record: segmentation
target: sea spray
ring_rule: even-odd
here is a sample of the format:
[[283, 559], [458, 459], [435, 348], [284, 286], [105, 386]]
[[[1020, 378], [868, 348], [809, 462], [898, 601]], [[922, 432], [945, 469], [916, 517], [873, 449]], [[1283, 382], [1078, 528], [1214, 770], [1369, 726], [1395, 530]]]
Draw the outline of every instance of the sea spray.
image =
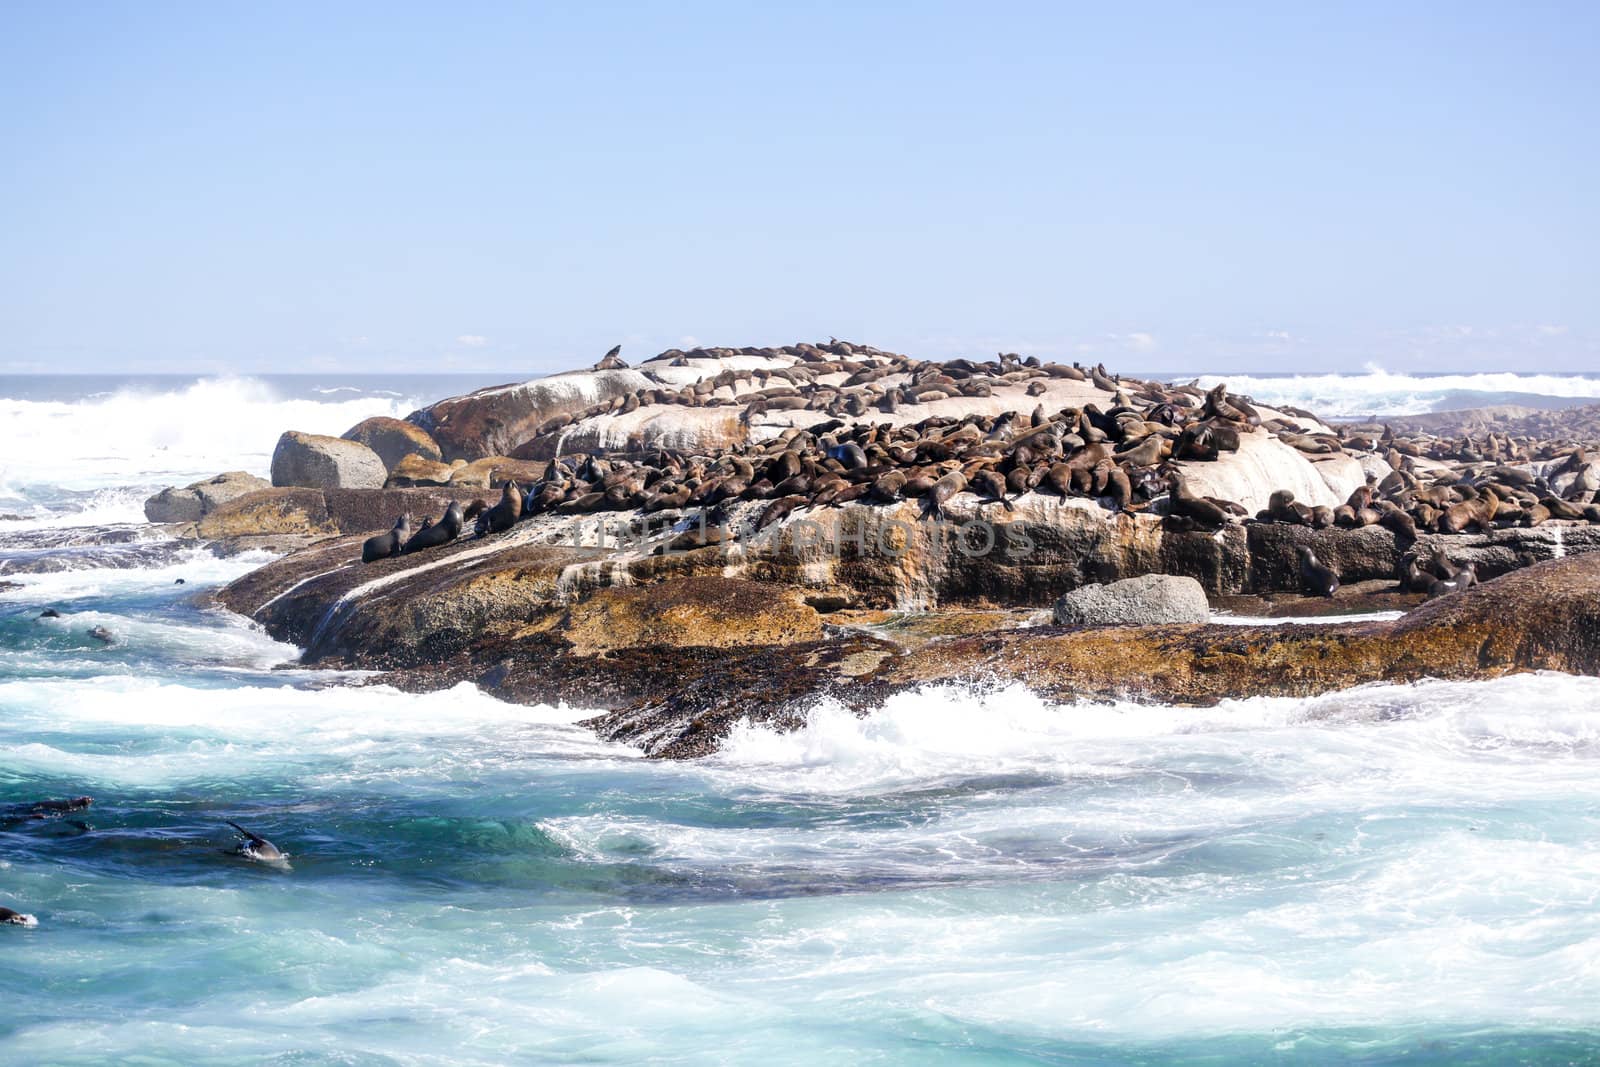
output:
[[1200, 376], [1198, 386], [1207, 389], [1224, 382], [1233, 393], [1248, 395], [1263, 404], [1292, 406], [1310, 410], [1324, 418], [1349, 419], [1375, 415], [1403, 415], [1427, 413], [1446, 407], [1453, 409], [1508, 403], [1525, 403], [1530, 398], [1553, 398], [1563, 400], [1590, 398], [1600, 404], [1600, 378], [1584, 375], [1493, 373], [1421, 375], [1395, 373], [1370, 365], [1364, 374], [1340, 374], [1268, 376], [1245, 374]]

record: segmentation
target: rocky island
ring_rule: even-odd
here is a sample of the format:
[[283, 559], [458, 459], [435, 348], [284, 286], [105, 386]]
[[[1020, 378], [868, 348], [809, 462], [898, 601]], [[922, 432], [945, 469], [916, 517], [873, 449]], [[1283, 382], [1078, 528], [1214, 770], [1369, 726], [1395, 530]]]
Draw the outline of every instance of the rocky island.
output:
[[590, 726], [663, 758], [707, 754], [741, 719], [796, 726], [796, 697], [822, 693], [864, 710], [898, 690], [937, 682], [1022, 682], [1051, 697], [1204, 704], [1247, 695], [1303, 695], [1370, 682], [1479, 677], [1541, 669], [1600, 674], [1600, 467], [1596, 411], [1492, 411], [1343, 425], [1214, 389], [1120, 377], [1104, 369], [1018, 358], [932, 362], [838, 340], [773, 348], [671, 350], [632, 368], [614, 351], [593, 367], [443, 400], [401, 419], [368, 419], [337, 438], [285, 431], [272, 460], [272, 485], [236, 473], [152, 497], [146, 514], [187, 536], [284, 550], [284, 556], [219, 591], [220, 602], [303, 649], [304, 665], [373, 669], [402, 689], [440, 688], [467, 680], [506, 700], [579, 703], [606, 710]]

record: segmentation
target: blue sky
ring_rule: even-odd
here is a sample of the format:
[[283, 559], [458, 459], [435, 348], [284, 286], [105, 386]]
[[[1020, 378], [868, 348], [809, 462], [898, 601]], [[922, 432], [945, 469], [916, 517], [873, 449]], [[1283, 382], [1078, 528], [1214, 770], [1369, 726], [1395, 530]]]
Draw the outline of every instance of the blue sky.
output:
[[0, 16], [0, 371], [554, 370], [592, 361], [618, 341], [634, 360], [674, 345], [779, 343], [837, 335], [923, 356], [989, 355], [1000, 348], [1161, 371], [1340, 369], [1376, 362], [1391, 370], [1599, 368], [1600, 4], [405, 4], [10, 3]]

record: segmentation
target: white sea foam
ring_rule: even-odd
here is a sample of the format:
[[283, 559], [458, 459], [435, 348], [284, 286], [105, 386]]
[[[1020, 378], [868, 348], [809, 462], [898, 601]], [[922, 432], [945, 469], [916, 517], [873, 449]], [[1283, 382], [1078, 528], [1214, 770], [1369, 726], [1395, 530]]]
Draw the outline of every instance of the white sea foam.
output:
[[[134, 387], [70, 402], [0, 398], [0, 424], [4, 424], [6, 448], [0, 459], [0, 511], [28, 502], [25, 487], [45, 485], [81, 491], [106, 487], [182, 484], [226, 470], [243, 470], [265, 476], [278, 435], [289, 429], [337, 435], [362, 419], [376, 415], [403, 416], [418, 405], [416, 397], [331, 395], [327, 400], [285, 398], [269, 384], [256, 378], [201, 378], [181, 388], [163, 391]], [[112, 521], [143, 521], [141, 514]]]
[[745, 778], [762, 789], [801, 792], [872, 792], [925, 785], [960, 776], [1035, 771], [1059, 777], [1137, 766], [1157, 756], [1214, 757], [1245, 750], [1270, 750], [1287, 765], [1327, 758], [1327, 772], [1305, 768], [1332, 787], [1381, 767], [1410, 781], [1427, 774], [1435, 756], [1449, 766], [1435, 784], [1449, 794], [1482, 784], [1453, 776], [1487, 748], [1495, 748], [1497, 768], [1517, 775], [1521, 749], [1555, 746], [1600, 758], [1600, 710], [1600, 679], [1539, 672], [1483, 682], [1426, 681], [1410, 685], [1369, 685], [1308, 699], [1255, 697], [1199, 708], [1124, 703], [1051, 703], [1019, 684], [989, 689], [937, 684], [895, 695], [870, 714], [858, 715], [827, 697], [814, 704], [802, 729], [784, 732], [742, 723], [707, 766]]
[[97, 567], [37, 573], [5, 574], [6, 582], [15, 584], [17, 588], [0, 589], [0, 602], [21, 601], [57, 604], [76, 600], [119, 596], [171, 587], [181, 578], [186, 590], [221, 585], [240, 577], [277, 558], [276, 554], [262, 550], [251, 550], [220, 558], [204, 549], [185, 550], [175, 561], [158, 566], [132, 567]]
[[1197, 381], [1203, 389], [1225, 382], [1231, 392], [1247, 395], [1268, 406], [1292, 405], [1329, 418], [1357, 418], [1369, 415], [1399, 415], [1431, 412], [1455, 394], [1473, 394], [1464, 402], [1450, 402], [1449, 407], [1481, 406], [1486, 404], [1515, 402], [1508, 398], [1517, 394], [1561, 398], [1594, 398], [1600, 402], [1600, 379], [1594, 376], [1521, 374], [1509, 372], [1423, 376], [1392, 372], [1370, 364], [1363, 373], [1263, 377], [1247, 375], [1204, 375]]
[[[410, 695], [386, 686], [337, 686], [309, 689], [260, 683], [222, 688], [190, 686], [130, 675], [107, 674], [88, 687], [73, 679], [21, 680], [0, 683], [0, 705], [11, 710], [8, 737], [0, 743], [0, 765], [25, 773], [67, 775], [104, 786], [149, 787], [256, 774], [297, 767], [304, 773], [331, 774], [336, 780], [437, 774], [443, 766], [474, 765], [492, 748], [524, 728], [540, 728], [536, 743], [583, 753], [633, 758], [630, 750], [605, 744], [569, 725], [595, 712], [564, 707], [516, 705], [498, 701], [465, 684], [443, 692]], [[30, 728], [72, 733], [161, 737], [169, 743], [161, 752], [82, 751], [30, 739]]]

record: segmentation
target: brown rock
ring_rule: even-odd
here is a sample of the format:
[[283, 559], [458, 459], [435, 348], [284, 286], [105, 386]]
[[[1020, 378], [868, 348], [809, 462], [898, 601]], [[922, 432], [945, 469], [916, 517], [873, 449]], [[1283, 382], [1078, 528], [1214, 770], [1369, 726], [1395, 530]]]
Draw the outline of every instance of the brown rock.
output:
[[657, 586], [612, 588], [599, 591], [569, 609], [561, 626], [561, 635], [578, 654], [589, 655], [635, 647], [666, 646], [730, 647], [754, 645], [782, 645], [819, 638], [822, 632], [820, 616], [794, 592], [743, 580], [702, 577], [685, 579]]
[[226, 503], [200, 520], [197, 533], [203, 538], [216, 539], [253, 535], [290, 534], [329, 536], [338, 532], [338, 528], [330, 519], [322, 492], [316, 489], [296, 488], [271, 488], [250, 493]]
[[147, 499], [144, 505], [144, 513], [149, 521], [159, 523], [180, 523], [195, 522], [227, 502], [247, 493], [271, 487], [268, 481], [242, 471], [233, 471], [193, 483], [182, 489], [169, 487]]
[[406, 455], [392, 466], [385, 484], [385, 488], [424, 486], [442, 486], [450, 484], [451, 478], [457, 467], [425, 458], [419, 455]]
[[1600, 555], [1592, 554], [1536, 565], [1463, 592], [1431, 601], [1394, 622], [1244, 627], [1215, 625], [1071, 630], [1054, 628], [994, 634], [933, 644], [895, 661], [875, 680], [899, 686], [937, 680], [995, 678], [1020, 680], [1058, 700], [1089, 696], [1173, 703], [1213, 703], [1226, 697], [1308, 695], [1373, 682], [1407, 682], [1427, 678], [1484, 678], [1534, 669], [1600, 674]]
[[412, 423], [384, 416], [375, 416], [362, 421], [342, 435], [343, 439], [364, 444], [376, 453], [390, 472], [405, 458], [413, 456], [438, 463], [442, 457], [439, 446], [428, 433]]
[[516, 480], [519, 484], [526, 485], [540, 479], [546, 466], [543, 462], [528, 461], [513, 459], [503, 456], [492, 456], [473, 461], [452, 469], [449, 475], [448, 484], [457, 487], [469, 489], [493, 489], [501, 487], [507, 480]]
[[507, 454], [532, 436], [540, 424], [554, 415], [582, 411], [598, 403], [610, 401], [656, 385], [652, 379], [634, 369], [572, 372], [521, 383], [493, 387], [438, 402], [411, 414], [407, 419], [429, 433], [438, 443], [445, 459], [471, 459]]

